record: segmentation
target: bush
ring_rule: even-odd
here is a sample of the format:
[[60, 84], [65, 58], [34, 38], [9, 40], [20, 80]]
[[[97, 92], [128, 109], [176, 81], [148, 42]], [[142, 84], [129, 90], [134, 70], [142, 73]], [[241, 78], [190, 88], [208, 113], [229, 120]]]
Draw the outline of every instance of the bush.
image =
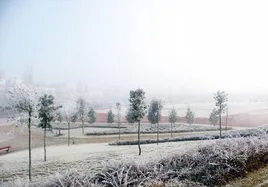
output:
[[[267, 134], [268, 130], [268, 128], [257, 128], [257, 129], [237, 130], [236, 131], [224, 132], [222, 135], [222, 139], [227, 138], [250, 137], [248, 136], [259, 136], [265, 134]], [[217, 134], [211, 135], [192, 135], [173, 138], [160, 139], [159, 142], [160, 143], [172, 142], [187, 141], [207, 140], [219, 139], [220, 137], [218, 133]], [[117, 142], [112, 142], [108, 144], [110, 145], [137, 145], [137, 141], [115, 141]], [[145, 140], [141, 140], [140, 143], [141, 144], [150, 144], [157, 143], [157, 140], [153, 139], [149, 139]]]
[[[75, 172], [69, 171], [65, 173], [53, 175], [45, 180], [44, 179], [38, 182], [24, 185], [26, 187], [33, 187], [37, 186], [44, 187], [53, 187], [60, 186], [64, 187], [71, 186], [79, 186], [83, 187], [87, 186], [92, 187], [98, 187], [105, 186], [109, 187], [120, 186], [149, 186], [153, 187], [174, 186], [188, 187], [201, 186], [209, 186], [209, 187], [228, 184], [227, 183], [231, 180], [238, 177], [243, 177], [247, 172], [265, 165], [268, 161], [268, 137], [263, 135], [264, 133], [261, 135], [250, 137], [245, 137], [233, 139], [232, 138], [217, 141], [205, 146], [201, 146], [196, 150], [189, 151], [181, 155], [180, 153], [167, 156], [159, 160], [153, 160], [140, 163], [130, 160], [126, 161], [122, 160], [117, 162], [113, 161], [107, 164], [105, 168], [100, 173], [82, 172]], [[9, 184], [9, 186], [17, 187], [14, 182]]]
[[[212, 126], [192, 125], [176, 124], [172, 131], [174, 133], [193, 132], [212, 131], [217, 131], [220, 130], [216, 127]], [[156, 134], [157, 132], [157, 128], [153, 126], [146, 124], [142, 124], [141, 127], [141, 134]], [[113, 135], [117, 135], [118, 134], [118, 130], [111, 130], [107, 131], [108, 130], [101, 132], [94, 132], [88, 133], [85, 135], [92, 136]], [[163, 124], [159, 126], [159, 133], [170, 133], [170, 124]], [[121, 134], [137, 134], [137, 129], [132, 127], [128, 127], [124, 129], [122, 129]], [[229, 127], [228, 126], [228, 130], [230, 130], [233, 128]]]
[[[245, 176], [246, 172], [262, 166], [268, 162], [268, 146], [267, 137], [254, 137], [231, 139], [221, 140], [208, 146], [201, 147], [195, 152], [191, 151], [181, 156], [176, 155], [165, 158], [156, 163], [150, 163], [145, 166], [137, 166], [135, 165], [122, 163], [113, 168], [111, 167], [106, 171], [106, 175], [101, 177], [106, 178], [112, 173], [121, 169], [125, 170], [125, 175], [135, 176], [136, 181], [141, 181], [145, 179], [152, 180], [158, 179], [159, 181], [166, 182], [170, 181], [172, 179], [176, 179], [179, 181], [187, 180], [200, 183], [207, 186], [224, 185], [233, 178]], [[113, 175], [111, 176], [115, 177], [117, 176]], [[134, 185], [139, 183], [133, 183]], [[126, 172], [127, 170], [131, 171]]]

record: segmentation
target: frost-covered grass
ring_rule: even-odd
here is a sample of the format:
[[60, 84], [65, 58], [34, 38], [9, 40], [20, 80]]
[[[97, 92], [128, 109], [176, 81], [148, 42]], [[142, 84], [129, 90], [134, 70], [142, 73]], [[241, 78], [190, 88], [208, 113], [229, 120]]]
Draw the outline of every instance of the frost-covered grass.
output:
[[[193, 148], [200, 144], [200, 142], [182, 142], [178, 143], [168, 143], [157, 146], [153, 144], [149, 145], [142, 145], [142, 156], [138, 156], [138, 148], [135, 146], [110, 146], [106, 143], [89, 144], [71, 145], [69, 148], [67, 145], [63, 146], [51, 146], [47, 147], [47, 162], [43, 162], [43, 148], [32, 149], [33, 179], [36, 180], [38, 176], [44, 176], [68, 169], [69, 168], [75, 168], [80, 172], [82, 172], [92, 168], [94, 171], [98, 171], [103, 168], [103, 165], [110, 160], [123, 160], [131, 158], [136, 161], [144, 161], [158, 158], [159, 159], [166, 155], [173, 154], [179, 151], [182, 153], [191, 148]], [[16, 176], [23, 178], [27, 178], [28, 170], [28, 150], [5, 154], [0, 159], [0, 182], [2, 178], [5, 181], [15, 180]], [[154, 154], [150, 153], [154, 152]]]
[[[71, 186], [105, 186], [109, 187], [122, 186], [150, 186], [154, 187], [175, 186], [212, 186], [223, 185], [227, 183], [231, 180], [238, 177], [243, 177], [248, 172], [266, 165], [268, 161], [268, 137], [265, 135], [259, 135], [259, 136], [230, 139], [226, 139], [215, 141], [210, 141], [199, 147], [194, 149], [189, 149], [182, 153], [180, 148], [172, 154], [168, 154], [161, 157], [153, 158], [155, 152], [151, 152], [152, 159], [139, 160], [130, 158], [114, 161], [108, 160], [100, 171], [92, 170], [88, 170], [78, 171], [75, 169], [57, 173], [46, 178], [41, 178], [37, 181], [31, 184], [25, 183], [24, 187], [33, 187], [38, 186], [42, 187]], [[7, 186], [21, 187], [24, 180], [21, 179], [6, 185]], [[89, 169], [92, 166], [87, 165]]]
[[[219, 130], [218, 127], [217, 127], [210, 125], [203, 125], [191, 124], [193, 125], [185, 124], [175, 124], [172, 129], [172, 133], [193, 132], [213, 131], [215, 131]], [[88, 133], [85, 134], [89, 136], [100, 135], [114, 135], [118, 134], [118, 129], [108, 129], [110, 130], [103, 129], [103, 131], [94, 131], [94, 130]], [[157, 133], [157, 126], [149, 124], [141, 124], [141, 133], [144, 134], [153, 134]], [[136, 134], [137, 132], [137, 126], [135, 125], [128, 125], [127, 128], [125, 128], [121, 129], [121, 134]], [[170, 124], [160, 124], [159, 127], [159, 133], [171, 133], [171, 128]], [[228, 131], [229, 130], [232, 128], [228, 127]]]
[[0, 143], [10, 140], [13, 138], [14, 138], [14, 134], [8, 133], [0, 133], [0, 138], [1, 136], [0, 141]]
[[[99, 136], [114, 135], [118, 135], [119, 133], [119, 129], [118, 124], [115, 123], [110, 125], [109, 124], [101, 123], [98, 123], [94, 124], [86, 124], [84, 125], [85, 129], [85, 135], [88, 136]], [[198, 132], [213, 131], [218, 131], [219, 127], [218, 126], [199, 124], [176, 124], [172, 126], [172, 133]], [[122, 123], [120, 126], [120, 133], [123, 134], [137, 134], [137, 125], [135, 124], [130, 124]], [[146, 123], [142, 124], [141, 125], [141, 134], [153, 134], [157, 133], [157, 126]], [[58, 132], [59, 128], [60, 129], [63, 136], [67, 136], [68, 132], [68, 126], [66, 122], [62, 122], [64, 123], [54, 123], [52, 124], [54, 132]], [[81, 123], [72, 123], [70, 129], [71, 127], [71, 135], [75, 137], [83, 137], [85, 136], [81, 134]], [[159, 125], [159, 132], [160, 134], [171, 133], [171, 125], [168, 123], [163, 123]], [[228, 131], [232, 129], [232, 127], [228, 127]]]
[[[257, 136], [264, 135], [268, 133], [268, 127], [258, 127], [260, 128], [252, 129], [241, 130], [229, 131], [230, 132], [223, 131], [222, 134], [222, 138], [237, 138], [242, 137]], [[214, 134], [200, 134], [184, 136], [173, 138], [171, 138], [159, 139], [159, 143], [173, 142], [188, 141], [206, 140], [210, 140], [219, 139], [220, 137], [219, 132], [218, 132]], [[135, 140], [133, 141], [118, 141], [109, 143], [109, 145], [137, 145], [139, 141]], [[150, 144], [157, 143], [157, 140], [155, 139], [149, 139], [145, 140], [141, 140], [140, 143], [141, 144]]]
[[[112, 125], [105, 123], [96, 123], [92, 124], [86, 123], [85, 122], [84, 127], [93, 128], [97, 128], [104, 129], [104, 130], [108, 128], [109, 129], [118, 129], [118, 125], [116, 124], [110, 124]], [[53, 128], [57, 129], [66, 130], [68, 129], [68, 125], [67, 122], [57, 122], [52, 124]], [[71, 123], [70, 126], [71, 129], [75, 129], [83, 127], [81, 123]], [[121, 125], [121, 128], [127, 128], [123, 125]]]

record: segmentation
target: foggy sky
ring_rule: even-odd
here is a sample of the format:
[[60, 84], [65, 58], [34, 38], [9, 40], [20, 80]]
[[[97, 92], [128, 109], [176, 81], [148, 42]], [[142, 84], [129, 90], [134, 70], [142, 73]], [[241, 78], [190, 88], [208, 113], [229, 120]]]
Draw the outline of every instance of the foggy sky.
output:
[[88, 84], [90, 89], [100, 90], [112, 88], [128, 90], [140, 87], [146, 90], [166, 90], [166, 92], [189, 91], [214, 91], [218, 89], [229, 91], [241, 91], [268, 90], [267, 55], [268, 48], [267, 1], [175, 1], [135, 0], [131, 1], [119, 0], [110, 1], [106, 0], [64, 0], [47, 0], [30, 1], [0, 1], [0, 70], [5, 72], [5, 77], [21, 77], [29, 67], [33, 68], [34, 80], [49, 83], [62, 82], [75, 84], [79, 83]]

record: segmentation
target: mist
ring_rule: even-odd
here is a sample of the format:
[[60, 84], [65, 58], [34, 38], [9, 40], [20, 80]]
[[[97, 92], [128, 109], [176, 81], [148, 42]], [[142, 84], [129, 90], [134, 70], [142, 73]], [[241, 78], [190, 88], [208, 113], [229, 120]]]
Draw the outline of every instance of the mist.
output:
[[222, 1], [208, 0], [25, 0], [0, 0], [0, 186], [10, 187], [19, 186], [29, 187], [76, 186], [230, 186], [267, 186], [268, 182], [268, 82], [267, 64], [268, 60], [268, 1], [228, 0]]
[[9, 78], [22, 78], [30, 68], [35, 84], [79, 86], [77, 85], [86, 85], [89, 90], [96, 92], [100, 91], [115, 90], [115, 92], [126, 93], [131, 89], [142, 88], [150, 93], [211, 93], [219, 89], [234, 93], [253, 92], [267, 93], [268, 87], [266, 83], [268, 76], [266, 72], [268, 34], [266, 1], [226, 1], [222, 2], [208, 1], [104, 1], [58, 1], [0, 1], [0, 66], [1, 74]]

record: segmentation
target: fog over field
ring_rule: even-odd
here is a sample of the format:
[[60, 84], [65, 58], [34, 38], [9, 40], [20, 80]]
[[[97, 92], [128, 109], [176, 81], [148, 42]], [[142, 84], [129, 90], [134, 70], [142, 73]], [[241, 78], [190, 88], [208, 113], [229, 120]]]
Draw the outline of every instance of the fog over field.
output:
[[16, 83], [25, 83], [34, 86], [37, 90], [46, 92], [54, 95], [58, 104], [64, 104], [82, 97], [100, 113], [106, 113], [111, 109], [116, 112], [115, 102], [120, 102], [122, 106], [122, 113], [126, 114], [128, 108], [129, 91], [140, 88], [146, 92], [146, 102], [149, 106], [151, 99], [162, 99], [164, 107], [162, 114], [167, 116], [173, 106], [178, 110], [180, 116], [184, 116], [189, 105], [198, 117], [208, 117], [215, 104], [213, 94], [218, 90], [222, 90], [228, 93], [228, 114], [234, 114], [267, 109], [268, 93], [266, 66], [267, 57], [266, 52], [268, 39], [267, 35], [268, 27], [264, 23], [268, 13], [260, 3], [232, 1], [219, 2], [209, 1], [202, 2], [196, 1], [191, 2], [185, 1], [136, 1], [126, 2], [117, 0], [112, 2], [102, 1], [67, 1], [60, 0], [56, 2], [48, 1], [36, 1], [18, 2], [0, 1], [0, 89], [10, 88]]
[[83, 0], [75, 1], [60, 1], [0, 1], [0, 67], [1, 77], [12, 78], [23, 78], [28, 73], [32, 74], [33, 82], [46, 85], [58, 85], [62, 84], [82, 89], [86, 87], [91, 92], [107, 92], [114, 95], [118, 94], [123, 95], [128, 94], [130, 89], [142, 88], [151, 95], [157, 93], [172, 94], [189, 93], [197, 95], [201, 93], [211, 93], [221, 89], [229, 93], [238, 92], [268, 93], [266, 66], [267, 57], [266, 53], [268, 38], [267, 33], [268, 27], [265, 23], [268, 15], [264, 1], [255, 2], [251, 1], [226, 1], [222, 2], [208, 1], [179, 1], [171, 0], [163, 2], [159, 0], [153, 1], [90, 1]]
[[[235, 187], [263, 186], [268, 184], [268, 72], [268, 33], [268, 2], [264, 0], [227, 0], [223, 1], [207, 0], [36, 0], [20, 1], [0, 0], [0, 187], [33, 187], [78, 186], [82, 187], [155, 186], [163, 187], [174, 186], [188, 187], [193, 186], [211, 187], [227, 185], [231, 187], [235, 180]], [[260, 167], [265, 174], [260, 174]]]

